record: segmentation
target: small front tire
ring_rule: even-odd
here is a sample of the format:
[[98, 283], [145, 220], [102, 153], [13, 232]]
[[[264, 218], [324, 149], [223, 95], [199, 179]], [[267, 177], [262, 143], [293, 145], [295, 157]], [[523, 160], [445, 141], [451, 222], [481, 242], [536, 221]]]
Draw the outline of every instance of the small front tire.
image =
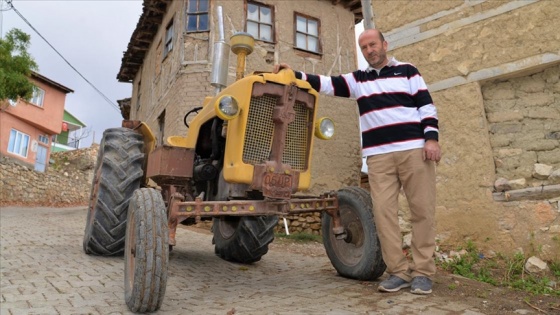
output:
[[353, 279], [364, 280], [373, 280], [379, 278], [385, 270], [386, 266], [383, 260], [379, 241], [377, 235], [373, 214], [373, 204], [369, 193], [365, 190], [359, 187], [347, 187], [338, 191], [338, 196], [339, 214], [341, 219], [341, 223], [347, 234], [347, 238], [343, 240], [336, 238], [333, 232], [333, 218], [329, 215], [323, 212], [322, 223], [322, 228], [323, 242], [328, 256], [333, 266], [341, 276]]
[[166, 209], [161, 195], [156, 189], [142, 188], [135, 191], [131, 199], [128, 211], [125, 246], [125, 278], [124, 282], [126, 303], [130, 311], [137, 313], [155, 312], [159, 309], [163, 301], [166, 289], [169, 254], [168, 234], [169, 235]]

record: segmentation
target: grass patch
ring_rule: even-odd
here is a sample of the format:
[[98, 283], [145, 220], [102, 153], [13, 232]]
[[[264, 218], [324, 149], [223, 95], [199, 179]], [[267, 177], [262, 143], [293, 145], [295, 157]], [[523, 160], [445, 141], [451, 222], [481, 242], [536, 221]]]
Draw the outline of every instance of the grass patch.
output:
[[316, 235], [307, 233], [292, 233], [289, 235], [284, 234], [286, 233], [276, 233], [276, 237], [284, 239], [288, 239], [297, 242], [301, 243], [310, 242], [315, 242], [322, 243], [322, 238], [320, 235]]
[[469, 241], [465, 246], [458, 250], [465, 249], [467, 253], [451, 261], [438, 261], [438, 264], [444, 269], [458, 275], [475, 280], [489, 283], [495, 286], [508, 287], [527, 292], [536, 295], [541, 295], [546, 294], [560, 297], [560, 262], [553, 262], [549, 263], [550, 273], [539, 275], [530, 274], [525, 271], [524, 267], [526, 259], [523, 254], [518, 253], [512, 256], [498, 255], [492, 258], [485, 258], [480, 254], [475, 244]]

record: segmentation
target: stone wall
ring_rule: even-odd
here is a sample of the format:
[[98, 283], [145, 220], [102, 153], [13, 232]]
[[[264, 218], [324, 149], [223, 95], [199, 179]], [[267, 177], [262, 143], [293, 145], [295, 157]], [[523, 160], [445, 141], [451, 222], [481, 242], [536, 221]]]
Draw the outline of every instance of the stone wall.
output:
[[51, 163], [44, 173], [34, 171], [33, 169], [7, 157], [0, 157], [0, 206], [14, 205], [35, 206], [67, 206], [86, 205], [88, 202], [90, 190], [98, 149], [98, 145], [94, 144], [90, 148], [64, 152], [51, 153]]
[[489, 125], [490, 139], [494, 156], [497, 177], [507, 180], [510, 189], [518, 189], [560, 183], [560, 65], [532, 74], [507, 80], [493, 81], [482, 86], [484, 105]]

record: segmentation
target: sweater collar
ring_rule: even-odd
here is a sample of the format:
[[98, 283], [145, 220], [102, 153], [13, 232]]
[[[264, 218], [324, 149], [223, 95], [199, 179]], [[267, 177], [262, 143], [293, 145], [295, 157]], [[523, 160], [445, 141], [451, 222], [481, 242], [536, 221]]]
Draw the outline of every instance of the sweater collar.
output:
[[[398, 61], [393, 57], [392, 56], [389, 60], [389, 62], [383, 68], [386, 67], [391, 67], [396, 65]], [[379, 74], [382, 68], [380, 68], [379, 69], [368, 66], [368, 68], [364, 71], [366, 72], [370, 72], [374, 70], [375, 71]]]

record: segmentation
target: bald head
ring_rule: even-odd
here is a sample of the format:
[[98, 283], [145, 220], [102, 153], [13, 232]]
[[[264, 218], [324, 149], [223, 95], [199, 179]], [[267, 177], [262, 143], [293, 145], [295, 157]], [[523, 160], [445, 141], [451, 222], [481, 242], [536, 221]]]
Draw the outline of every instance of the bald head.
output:
[[383, 34], [377, 29], [366, 29], [359, 35], [358, 40], [359, 46], [362, 53], [364, 57], [370, 66], [374, 68], [379, 69], [386, 65], [388, 63], [388, 59], [386, 54], [388, 45], [384, 38]]
[[359, 35], [358, 40], [360, 42], [362, 37], [369, 37], [373, 36], [380, 40], [382, 42], [386, 41], [385, 40], [384, 36], [379, 30], [375, 29], [366, 29]]

